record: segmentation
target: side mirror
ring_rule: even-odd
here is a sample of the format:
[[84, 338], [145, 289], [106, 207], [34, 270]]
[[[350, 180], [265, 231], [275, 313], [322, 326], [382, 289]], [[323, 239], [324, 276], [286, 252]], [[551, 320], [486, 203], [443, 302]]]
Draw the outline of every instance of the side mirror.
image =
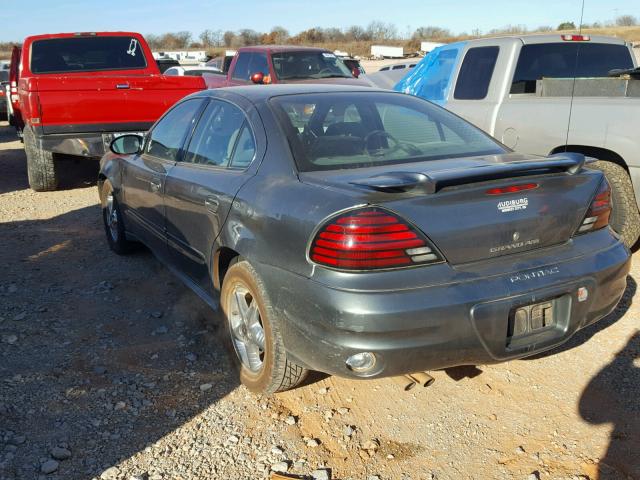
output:
[[116, 138], [111, 142], [110, 146], [110, 150], [114, 153], [122, 155], [136, 154], [141, 152], [143, 142], [143, 138], [139, 135], [131, 134], [127, 134]]
[[358, 68], [354, 68], [353, 67], [352, 72], [353, 77], [358, 78], [360, 75], [360, 70]]
[[264, 80], [264, 74], [261, 72], [257, 72], [253, 74], [250, 76], [251, 80], [254, 84], [262, 84]]

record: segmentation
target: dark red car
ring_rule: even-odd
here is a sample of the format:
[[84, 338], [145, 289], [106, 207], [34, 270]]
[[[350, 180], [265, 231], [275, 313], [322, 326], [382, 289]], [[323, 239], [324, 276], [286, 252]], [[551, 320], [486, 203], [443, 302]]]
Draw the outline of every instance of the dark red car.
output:
[[333, 53], [324, 49], [311, 47], [266, 45], [240, 48], [235, 55], [227, 73], [204, 75], [208, 88], [216, 88], [252, 84], [303, 83], [322, 83], [341, 84], [359, 86], [371, 86], [369, 82], [358, 78], [360, 70], [351, 70]]

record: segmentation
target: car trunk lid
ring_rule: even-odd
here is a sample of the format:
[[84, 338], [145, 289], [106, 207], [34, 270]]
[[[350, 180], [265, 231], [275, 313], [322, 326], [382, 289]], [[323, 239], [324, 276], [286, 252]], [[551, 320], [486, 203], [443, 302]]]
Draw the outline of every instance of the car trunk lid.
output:
[[[467, 263], [564, 243], [575, 233], [583, 218], [601, 178], [599, 173], [582, 169], [584, 157], [571, 154], [544, 159], [513, 154], [494, 156], [441, 160], [390, 166], [300, 173], [303, 182], [351, 193], [361, 203], [378, 205], [388, 208], [414, 224], [427, 235], [451, 264]], [[509, 192], [509, 187], [528, 185], [526, 190]], [[496, 193], [496, 189], [503, 189], [505, 193]]]

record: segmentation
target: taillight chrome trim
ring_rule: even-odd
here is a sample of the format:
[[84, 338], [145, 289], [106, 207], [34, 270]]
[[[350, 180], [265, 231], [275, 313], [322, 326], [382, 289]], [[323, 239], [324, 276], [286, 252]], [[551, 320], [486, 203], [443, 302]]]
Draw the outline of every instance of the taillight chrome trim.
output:
[[[407, 220], [399, 214], [387, 208], [376, 205], [366, 204], [362, 204], [337, 211], [325, 217], [314, 229], [308, 240], [306, 250], [306, 257], [308, 262], [315, 267], [320, 267], [324, 269], [345, 273], [366, 273], [392, 271], [404, 269], [421, 267], [425, 266], [446, 263], [446, 259], [424, 232], [412, 222]], [[410, 260], [407, 264], [388, 267], [377, 267], [361, 269], [327, 265], [313, 260], [312, 255], [312, 250], [314, 246], [314, 242], [319, 238], [319, 235], [332, 221], [351, 213], [362, 212], [360, 211], [369, 209], [382, 211], [399, 219], [411, 229], [415, 231], [427, 246], [410, 247], [399, 247], [396, 249], [401, 249], [405, 251]], [[389, 251], [384, 249], [380, 251]]]

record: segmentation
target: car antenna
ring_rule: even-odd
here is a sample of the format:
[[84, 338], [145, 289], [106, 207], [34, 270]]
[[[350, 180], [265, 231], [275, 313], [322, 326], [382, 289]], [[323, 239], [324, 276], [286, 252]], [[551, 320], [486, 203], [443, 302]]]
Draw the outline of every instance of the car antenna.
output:
[[[568, 120], [567, 128], [565, 140], [565, 152], [569, 151], [568, 150], [568, 144], [572, 114], [576, 82], [578, 64], [581, 45], [581, 42], [578, 42], [577, 45], [576, 56], [574, 66], [574, 72], [571, 93], [569, 113]], [[578, 28], [578, 35], [581, 35], [583, 22], [585, 4], [585, 0], [582, 1], [580, 20]]]

